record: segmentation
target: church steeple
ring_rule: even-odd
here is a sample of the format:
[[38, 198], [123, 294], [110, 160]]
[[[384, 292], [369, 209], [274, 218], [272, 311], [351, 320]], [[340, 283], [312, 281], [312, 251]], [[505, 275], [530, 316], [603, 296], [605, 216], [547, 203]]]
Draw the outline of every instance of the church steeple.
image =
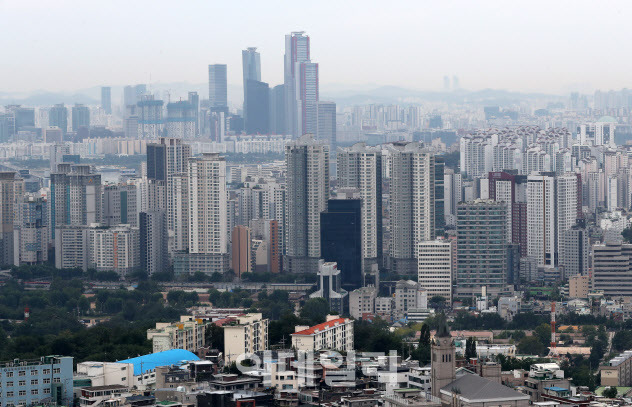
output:
[[455, 380], [455, 347], [448, 328], [445, 315], [442, 314], [438, 316], [439, 324], [431, 348], [431, 369], [432, 391], [432, 396], [440, 397], [440, 389], [449, 384]]

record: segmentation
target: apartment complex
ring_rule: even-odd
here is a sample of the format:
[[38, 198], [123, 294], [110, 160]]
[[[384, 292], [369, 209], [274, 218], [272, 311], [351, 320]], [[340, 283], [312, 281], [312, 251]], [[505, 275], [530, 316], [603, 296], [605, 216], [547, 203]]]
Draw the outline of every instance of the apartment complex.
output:
[[225, 363], [229, 364], [236, 361], [240, 355], [262, 351], [268, 349], [268, 319], [264, 319], [260, 313], [248, 314], [237, 317], [236, 320], [223, 325], [224, 332], [225, 354]]
[[328, 315], [326, 322], [311, 327], [303, 326], [297, 326], [295, 333], [291, 334], [292, 338], [292, 346], [298, 351], [302, 351], [306, 352], [323, 350], [352, 351], [354, 348], [354, 338], [353, 321], [347, 318], [340, 318], [337, 316]]
[[21, 406], [45, 404], [58, 405], [71, 405], [73, 401], [73, 357], [46, 356], [35, 360], [22, 360], [16, 359], [11, 362], [0, 362], [0, 400], [3, 406]]
[[451, 303], [452, 295], [453, 255], [452, 255], [454, 242], [449, 240], [443, 240], [426, 241], [419, 243], [418, 260], [418, 281], [421, 287], [425, 289], [430, 297], [435, 296], [441, 296]]
[[632, 244], [625, 244], [618, 242], [607, 242], [604, 244], [598, 244], [593, 246], [593, 289], [602, 291], [605, 296], [613, 297], [626, 296], [632, 296]]
[[147, 339], [152, 341], [153, 347], [153, 353], [161, 352], [173, 349], [183, 349], [191, 352], [195, 352], [204, 346], [204, 335], [206, 327], [208, 323], [201, 319], [198, 319], [187, 316], [182, 316], [180, 322], [170, 323], [156, 323], [156, 328], [147, 330]]

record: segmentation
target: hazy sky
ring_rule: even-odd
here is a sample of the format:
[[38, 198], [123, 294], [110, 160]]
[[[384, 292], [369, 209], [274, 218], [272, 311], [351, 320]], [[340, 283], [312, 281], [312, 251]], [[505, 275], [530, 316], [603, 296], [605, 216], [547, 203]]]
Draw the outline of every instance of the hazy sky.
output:
[[574, 89], [585, 90], [632, 87], [632, 55], [630, 51], [632, 2], [628, 1], [429, 1], [271, 1], [113, 0], [101, 1], [39, 0], [0, 0], [0, 91], [47, 90], [74, 90], [95, 86], [158, 82], [206, 83], [208, 63], [228, 63], [229, 84], [241, 84], [241, 50], [256, 45], [261, 53], [262, 79], [274, 86], [283, 80], [284, 34], [301, 29], [311, 36], [312, 60], [320, 63], [321, 84], [343, 87], [392, 85], [429, 90], [441, 89], [444, 75], [458, 75], [462, 87], [469, 89], [500, 88], [558, 93]]

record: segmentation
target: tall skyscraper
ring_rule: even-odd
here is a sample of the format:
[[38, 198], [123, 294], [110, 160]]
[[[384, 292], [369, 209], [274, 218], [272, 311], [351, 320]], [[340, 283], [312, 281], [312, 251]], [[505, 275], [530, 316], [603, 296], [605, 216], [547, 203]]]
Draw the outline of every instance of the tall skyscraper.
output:
[[508, 279], [508, 273], [506, 227], [507, 211], [505, 203], [488, 200], [479, 200], [471, 202], [464, 202], [459, 204], [457, 210], [457, 268], [456, 279], [457, 283], [456, 296], [472, 296], [481, 294], [482, 287], [487, 287], [487, 292], [493, 295], [497, 295], [506, 287]]
[[243, 83], [245, 87], [247, 80], [261, 81], [261, 76], [260, 55], [256, 47], [250, 47], [242, 51], [243, 75]]
[[352, 291], [364, 285], [363, 276], [362, 224], [362, 201], [358, 199], [336, 199], [328, 201], [327, 209], [321, 213], [320, 221], [321, 233], [321, 257], [327, 262], [336, 262], [341, 272], [341, 286], [348, 291]]
[[343, 188], [353, 188], [358, 190], [362, 201], [363, 252], [365, 268], [369, 268], [375, 265], [382, 267], [383, 262], [382, 223], [383, 219], [382, 212], [382, 153], [381, 148], [368, 146], [364, 143], [358, 143], [350, 147], [340, 148], [337, 155], [338, 187]]
[[68, 112], [66, 107], [62, 104], [57, 104], [49, 109], [49, 126], [59, 127], [62, 131], [64, 136], [68, 130]]
[[227, 99], [227, 66], [224, 64], [214, 64], [209, 66], [209, 102], [211, 108], [227, 108], [228, 104]]
[[128, 224], [134, 227], [138, 227], [138, 215], [140, 207], [140, 198], [137, 194], [137, 189], [135, 185], [129, 184], [112, 184], [103, 186], [102, 219], [101, 223], [107, 226], [115, 226], [119, 224]]
[[296, 137], [307, 133], [316, 134], [317, 130], [318, 77], [318, 65], [310, 63], [310, 39], [302, 32], [293, 32], [285, 37], [284, 75], [286, 132]]
[[321, 252], [320, 241], [320, 213], [326, 209], [327, 201], [329, 194], [329, 147], [325, 142], [314, 140], [312, 135], [305, 135], [286, 145], [286, 164], [287, 168], [286, 197], [286, 250], [284, 260], [284, 270], [293, 273], [316, 273]]
[[435, 218], [435, 235], [439, 236], [444, 234], [445, 228], [445, 197], [444, 178], [445, 164], [443, 156], [435, 156], [434, 181], [435, 192], [434, 195], [435, 202], [434, 206]]
[[423, 241], [435, 239], [435, 161], [432, 153], [422, 148], [420, 144], [415, 142], [409, 143], [392, 143], [387, 146], [390, 156], [390, 222], [391, 226], [389, 254], [391, 271], [404, 275], [417, 274], [417, 262], [418, 244]]
[[280, 134], [282, 135], [287, 134], [285, 116], [286, 112], [285, 101], [285, 86], [281, 84], [270, 89], [270, 100], [269, 104], [270, 116], [269, 122], [270, 134]]
[[14, 172], [0, 172], [0, 265], [5, 266], [13, 265], [19, 262], [19, 258], [15, 259], [14, 236], [14, 230], [15, 224], [20, 220], [19, 211], [24, 191], [24, 181]]
[[269, 134], [269, 128], [270, 110], [269, 106], [270, 100], [269, 87], [267, 83], [252, 80], [248, 80], [245, 89], [246, 91], [244, 105], [244, 120], [246, 134]]
[[75, 104], [72, 108], [72, 129], [75, 133], [81, 127], [86, 127], [86, 128], [90, 126], [90, 111], [88, 107], [84, 105], [80, 104]]
[[165, 211], [149, 211], [139, 213], [140, 235], [140, 267], [150, 276], [157, 273], [166, 271], [168, 266], [168, 242], [167, 221]]
[[317, 135], [319, 139], [327, 141], [330, 145], [331, 151], [336, 151], [337, 146], [336, 141], [336, 106], [335, 102], [322, 101], [318, 103], [318, 128]]
[[105, 114], [111, 114], [112, 112], [111, 97], [111, 87], [101, 87], [101, 106], [104, 110]]
[[194, 105], [189, 101], [178, 101], [178, 102], [167, 103], [167, 116], [165, 128], [167, 136], [174, 138], [185, 139], [191, 139], [195, 137], [196, 133], [196, 110]]

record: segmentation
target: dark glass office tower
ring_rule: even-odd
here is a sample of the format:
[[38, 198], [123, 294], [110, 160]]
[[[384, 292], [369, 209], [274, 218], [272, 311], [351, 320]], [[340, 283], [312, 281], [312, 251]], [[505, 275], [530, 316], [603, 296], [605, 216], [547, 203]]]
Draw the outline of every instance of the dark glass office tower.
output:
[[50, 107], [49, 114], [49, 125], [52, 126], [59, 127], [62, 131], [65, 135], [68, 129], [68, 124], [67, 120], [68, 112], [66, 107], [62, 104], [57, 104], [51, 108]]
[[321, 213], [321, 257], [327, 262], [336, 262], [342, 274], [342, 287], [349, 292], [362, 286], [363, 281], [362, 274], [363, 266], [361, 216], [362, 201], [358, 198], [348, 200], [328, 200], [328, 210]]
[[247, 114], [245, 117], [245, 126], [247, 134], [269, 134], [269, 103], [270, 101], [268, 84], [260, 81], [248, 80], [246, 90], [246, 97], [244, 107]]

